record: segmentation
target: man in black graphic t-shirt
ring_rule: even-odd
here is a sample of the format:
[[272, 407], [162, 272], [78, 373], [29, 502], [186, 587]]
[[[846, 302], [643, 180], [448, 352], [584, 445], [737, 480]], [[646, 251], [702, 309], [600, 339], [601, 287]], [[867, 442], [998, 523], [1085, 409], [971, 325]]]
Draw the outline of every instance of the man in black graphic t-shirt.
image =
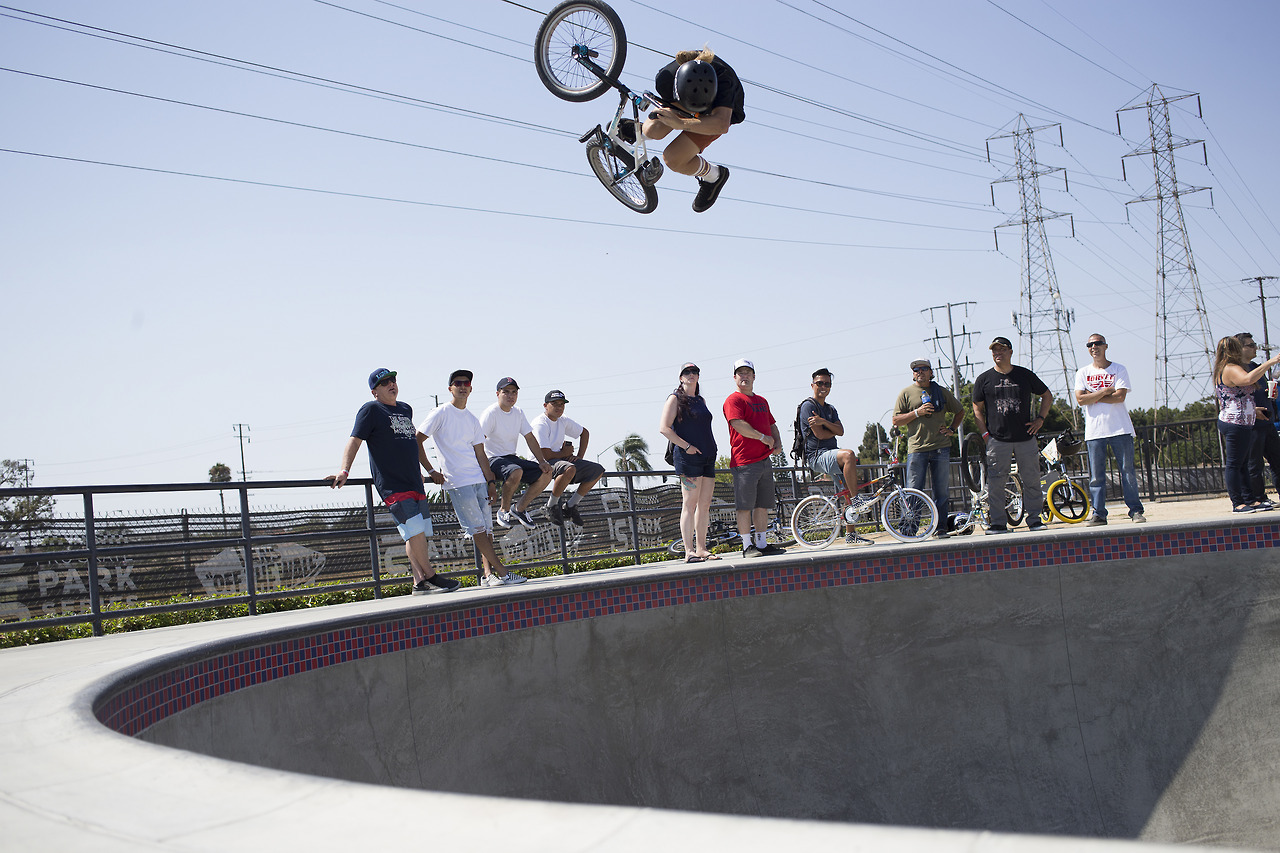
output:
[[[972, 404], [978, 428], [987, 442], [988, 481], [987, 490], [991, 523], [987, 532], [992, 535], [1007, 532], [1007, 517], [1004, 496], [1012, 460], [1016, 460], [1022, 482], [1024, 506], [1029, 529], [1036, 530], [1045, 527], [1040, 518], [1043, 500], [1039, 471], [1039, 451], [1035, 436], [1042, 427], [1052, 404], [1052, 393], [1034, 372], [1011, 363], [1012, 344], [1003, 336], [994, 339], [990, 346], [994, 367], [980, 375], [973, 385]], [[1037, 414], [1032, 415], [1032, 397], [1040, 397]]]

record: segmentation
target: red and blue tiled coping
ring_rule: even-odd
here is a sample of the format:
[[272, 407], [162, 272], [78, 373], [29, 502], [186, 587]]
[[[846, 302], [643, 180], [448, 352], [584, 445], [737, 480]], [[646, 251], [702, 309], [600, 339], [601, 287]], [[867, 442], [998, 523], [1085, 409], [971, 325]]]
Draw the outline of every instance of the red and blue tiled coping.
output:
[[108, 691], [95, 702], [94, 713], [103, 724], [121, 733], [134, 736], [167, 717], [209, 699], [280, 678], [371, 656], [521, 629], [682, 604], [809, 589], [1015, 569], [1268, 548], [1280, 544], [1280, 523], [1159, 530], [1132, 534], [1018, 543], [1016, 539], [995, 546], [964, 549], [913, 549], [899, 553], [880, 551], [853, 560], [836, 551], [826, 563], [816, 553], [795, 563], [735, 564], [715, 573], [708, 565], [700, 573], [622, 581], [616, 586], [594, 586], [584, 591], [551, 589], [539, 597], [509, 597], [446, 609], [432, 608], [416, 615], [366, 622], [241, 648], [140, 676], [126, 686]]

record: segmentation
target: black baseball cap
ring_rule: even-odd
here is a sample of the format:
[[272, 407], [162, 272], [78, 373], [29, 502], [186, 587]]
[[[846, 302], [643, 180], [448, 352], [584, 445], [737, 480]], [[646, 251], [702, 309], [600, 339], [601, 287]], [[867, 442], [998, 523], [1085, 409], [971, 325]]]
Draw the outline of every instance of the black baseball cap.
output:
[[1003, 336], [996, 336], [988, 347], [991, 349], [998, 345], [1012, 349], [1013, 347], [1009, 339]]
[[378, 368], [370, 374], [368, 379], [370, 391], [374, 389], [383, 381], [387, 379], [394, 379], [397, 375], [397, 371], [392, 371], [386, 368]]
[[544, 404], [559, 401], [567, 404], [569, 402], [561, 390], [551, 390], [544, 396]]
[[470, 370], [460, 369], [452, 372], [449, 377], [448, 384], [453, 385], [454, 381], [459, 378], [464, 378], [470, 382], [473, 378], [473, 374]]
[[497, 382], [496, 390], [500, 391], [508, 387], [513, 387], [517, 390], [519, 390], [518, 382], [511, 377], [504, 377]]

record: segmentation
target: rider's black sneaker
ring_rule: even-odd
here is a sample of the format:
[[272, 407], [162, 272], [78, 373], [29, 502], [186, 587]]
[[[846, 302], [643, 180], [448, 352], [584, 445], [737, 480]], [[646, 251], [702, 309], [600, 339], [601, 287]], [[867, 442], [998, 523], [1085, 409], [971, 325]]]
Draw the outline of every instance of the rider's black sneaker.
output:
[[699, 189], [692, 205], [693, 211], [701, 213], [710, 208], [715, 202], [729, 176], [729, 168], [720, 165], [720, 176], [713, 182], [707, 182], [699, 180]]
[[625, 118], [618, 121], [618, 136], [624, 141], [630, 144], [636, 143], [636, 124], [634, 120]]

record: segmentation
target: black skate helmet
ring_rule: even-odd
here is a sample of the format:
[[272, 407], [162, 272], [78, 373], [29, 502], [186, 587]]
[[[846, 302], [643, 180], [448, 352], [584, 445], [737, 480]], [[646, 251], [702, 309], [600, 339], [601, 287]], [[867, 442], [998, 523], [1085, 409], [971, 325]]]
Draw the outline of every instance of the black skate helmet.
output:
[[717, 76], [711, 64], [703, 60], [695, 59], [683, 63], [676, 71], [673, 90], [675, 99], [679, 106], [688, 112], [696, 114], [701, 113], [710, 108], [717, 94], [718, 82]]

